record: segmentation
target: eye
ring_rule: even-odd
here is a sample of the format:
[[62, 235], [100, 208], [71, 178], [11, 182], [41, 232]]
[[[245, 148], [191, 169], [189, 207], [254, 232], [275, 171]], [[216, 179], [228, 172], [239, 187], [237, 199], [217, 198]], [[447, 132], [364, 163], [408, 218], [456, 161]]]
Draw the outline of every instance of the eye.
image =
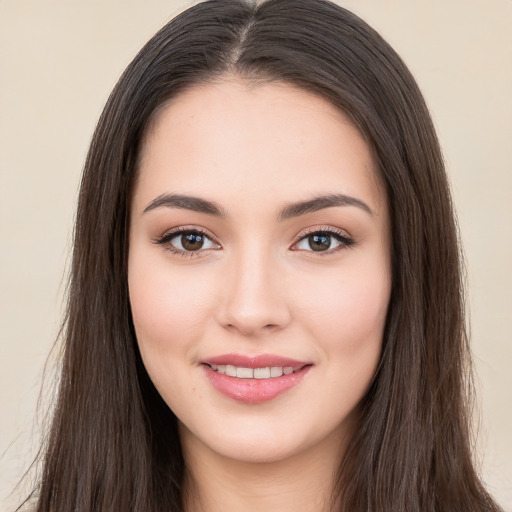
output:
[[197, 251], [203, 249], [208, 249], [213, 247], [214, 245], [212, 240], [202, 233], [198, 232], [184, 232], [172, 237], [169, 241], [170, 245], [171, 245], [177, 249], [185, 251]]
[[293, 250], [298, 250], [329, 253], [335, 252], [353, 244], [353, 240], [340, 232], [327, 230], [321, 230], [308, 233], [304, 236], [293, 246]]
[[221, 247], [216, 243], [210, 237], [200, 230], [194, 229], [179, 229], [167, 233], [159, 239], [155, 240], [158, 245], [162, 245], [172, 252], [182, 255], [189, 255], [210, 249], [218, 249]]

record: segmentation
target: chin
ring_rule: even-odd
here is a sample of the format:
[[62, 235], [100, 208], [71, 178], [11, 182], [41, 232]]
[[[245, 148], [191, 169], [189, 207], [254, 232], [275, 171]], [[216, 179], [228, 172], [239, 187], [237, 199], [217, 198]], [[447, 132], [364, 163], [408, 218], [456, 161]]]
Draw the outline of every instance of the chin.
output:
[[299, 421], [291, 421], [284, 424], [262, 422], [258, 425], [239, 425], [235, 428], [229, 428], [216, 432], [211, 428], [206, 431], [191, 432], [186, 426], [180, 424], [180, 432], [182, 444], [186, 450], [192, 450], [196, 448], [202, 451], [206, 447], [208, 452], [215, 457], [220, 457], [241, 463], [261, 464], [283, 462], [299, 459], [312, 450], [324, 451], [330, 457], [337, 456], [345, 442], [348, 430], [353, 431], [350, 427], [354, 422], [355, 415], [351, 414], [332, 429], [328, 425], [312, 424], [307, 426]]

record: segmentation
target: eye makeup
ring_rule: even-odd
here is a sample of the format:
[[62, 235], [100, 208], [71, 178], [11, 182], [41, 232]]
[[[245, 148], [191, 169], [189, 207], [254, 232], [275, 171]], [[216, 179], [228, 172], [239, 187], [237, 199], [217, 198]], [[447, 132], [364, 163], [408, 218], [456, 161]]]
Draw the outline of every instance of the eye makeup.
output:
[[198, 227], [190, 227], [184, 226], [168, 231], [162, 236], [153, 240], [153, 243], [164, 247], [165, 250], [182, 257], [199, 257], [204, 256], [205, 251], [221, 249], [221, 246], [204, 230]]
[[[214, 238], [214, 237], [201, 228], [196, 226], [183, 226], [168, 231], [164, 235], [153, 240], [154, 244], [162, 246], [168, 251], [179, 256], [186, 257], [196, 257], [205, 256], [205, 252], [212, 250], [219, 250], [223, 248]], [[291, 251], [310, 252], [320, 256], [331, 255], [343, 250], [354, 245], [355, 241], [343, 231], [330, 227], [315, 228], [310, 228], [300, 234], [290, 248]]]
[[331, 255], [354, 245], [355, 241], [344, 231], [331, 227], [313, 227], [299, 234], [297, 241], [292, 245], [291, 250], [296, 251], [301, 251], [312, 252], [321, 256]]

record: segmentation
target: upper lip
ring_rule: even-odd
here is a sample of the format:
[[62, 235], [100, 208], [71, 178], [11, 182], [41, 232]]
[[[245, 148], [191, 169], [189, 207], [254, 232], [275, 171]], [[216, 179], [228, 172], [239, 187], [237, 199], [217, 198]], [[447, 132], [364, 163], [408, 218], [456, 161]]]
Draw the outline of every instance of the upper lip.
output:
[[212, 357], [201, 361], [203, 364], [214, 365], [230, 365], [238, 367], [253, 368], [278, 367], [291, 367], [296, 368], [305, 366], [312, 363], [310, 363], [286, 357], [271, 354], [249, 355], [232, 353]]

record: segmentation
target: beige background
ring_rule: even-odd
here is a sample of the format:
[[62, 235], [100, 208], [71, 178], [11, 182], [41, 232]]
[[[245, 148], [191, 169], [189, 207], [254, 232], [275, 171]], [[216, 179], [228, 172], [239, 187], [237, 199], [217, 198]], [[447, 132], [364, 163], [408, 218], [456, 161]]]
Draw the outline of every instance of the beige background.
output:
[[[18, 495], [7, 496], [37, 449], [39, 428], [34, 419], [45, 359], [57, 334], [60, 321], [74, 210], [81, 168], [94, 125], [116, 79], [143, 43], [167, 20], [192, 2], [181, 0], [122, 1], [118, 0], [0, 0], [0, 441], [0, 510], [12, 510]], [[473, 343], [482, 418], [478, 446], [483, 459], [482, 473], [490, 489], [507, 510], [512, 510], [512, 289], [512, 0], [340, 0], [341, 4], [355, 11], [381, 32], [409, 64], [429, 102], [444, 150], [458, 212], [467, 259]]]

